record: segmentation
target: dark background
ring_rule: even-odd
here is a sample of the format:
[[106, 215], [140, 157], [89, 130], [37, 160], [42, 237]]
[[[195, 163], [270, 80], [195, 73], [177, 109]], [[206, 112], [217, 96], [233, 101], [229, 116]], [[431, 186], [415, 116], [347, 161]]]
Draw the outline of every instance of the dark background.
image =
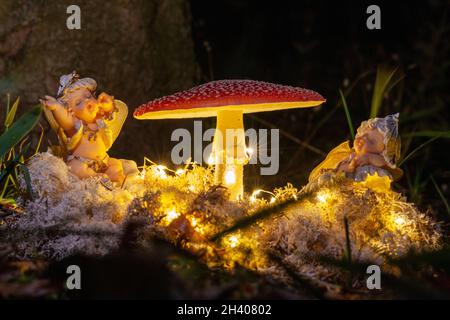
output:
[[[347, 101], [355, 128], [368, 117], [377, 66], [381, 64], [396, 67], [405, 76], [384, 99], [379, 116], [399, 112], [404, 156], [427, 141], [426, 137], [408, 137], [412, 133], [426, 130], [449, 131], [449, 42], [449, 1], [432, 0], [416, 2], [410, 1], [234, 1], [180, 0], [166, 1], [120, 0], [104, 2], [78, 1], [82, 11], [82, 31], [68, 31], [64, 28], [68, 1], [43, 1], [4, 0], [0, 6], [0, 89], [4, 103], [4, 93], [9, 92], [15, 97], [20, 95], [25, 106], [35, 103], [38, 97], [56, 92], [59, 76], [75, 69], [82, 75], [95, 78], [99, 84], [99, 92], [103, 90], [128, 103], [130, 110], [151, 99], [185, 89], [207, 81], [221, 79], [255, 79], [318, 90], [328, 101], [319, 108], [264, 113], [246, 116], [246, 128], [280, 128], [280, 173], [274, 176], [260, 176], [258, 166], [246, 166], [246, 191], [256, 187], [269, 189], [290, 182], [297, 186], [305, 185], [310, 171], [330, 149], [350, 137], [347, 123], [338, 92], [339, 88], [347, 94]], [[448, 139], [441, 138], [420, 149], [403, 167], [406, 176], [395, 186], [423, 208], [433, 207], [439, 218], [446, 218], [445, 208], [429, 177], [434, 176], [445, 196], [449, 199], [450, 159]], [[172, 130], [179, 127], [193, 128], [193, 120], [137, 121], [130, 116], [121, 135], [111, 151], [111, 155], [142, 161], [144, 156], [170, 167], [170, 151], [174, 144], [170, 139]], [[366, 25], [366, 7], [375, 3], [381, 7], [381, 30], [367, 30]], [[204, 128], [214, 127], [214, 118], [204, 121]]]
[[[287, 137], [287, 133], [326, 152], [350, 136], [343, 108], [339, 104], [338, 88], [348, 93], [347, 100], [355, 128], [369, 116], [372, 93], [377, 65], [382, 64], [398, 68], [405, 78], [385, 97], [379, 116], [400, 112], [400, 131], [401, 135], [424, 130], [449, 130], [448, 88], [449, 54], [449, 22], [448, 17], [449, 1], [302, 1], [261, 3], [256, 1], [191, 1], [193, 33], [196, 56], [202, 71], [203, 81], [214, 79], [233, 78], [255, 79], [310, 88], [319, 92], [327, 98], [327, 103], [316, 109], [302, 109], [258, 114], [258, 120], [248, 116], [245, 125], [266, 128], [268, 124], [257, 121], [261, 119], [286, 132], [281, 137], [281, 170], [277, 176], [260, 177], [254, 168], [246, 168], [251, 176], [246, 180], [249, 185], [279, 186], [289, 181], [303, 186], [310, 171], [323, 157]], [[436, 204], [445, 216], [445, 210], [429, 178], [431, 174], [438, 180], [448, 199], [449, 166], [450, 154], [448, 140], [438, 139], [417, 152], [417, 156], [406, 162], [403, 168], [406, 173], [398, 186], [419, 204]], [[366, 25], [366, 9], [372, 3], [381, 7], [381, 30], [367, 30]], [[429, 138], [403, 138], [403, 154], [406, 155]]]

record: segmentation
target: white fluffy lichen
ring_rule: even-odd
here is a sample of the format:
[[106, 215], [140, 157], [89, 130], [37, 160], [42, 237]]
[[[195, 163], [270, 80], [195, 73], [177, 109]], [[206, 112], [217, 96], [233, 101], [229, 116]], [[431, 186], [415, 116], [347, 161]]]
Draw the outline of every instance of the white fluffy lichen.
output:
[[[241, 201], [228, 201], [227, 189], [213, 184], [213, 173], [211, 169], [192, 164], [175, 171], [156, 164], [144, 165], [139, 175], [127, 178], [123, 186], [111, 186], [96, 178], [81, 180], [70, 173], [65, 162], [49, 153], [39, 153], [29, 161], [28, 166], [34, 195], [32, 199], [21, 199], [26, 213], [18, 215], [6, 224], [9, 229], [8, 235], [17, 255], [30, 257], [37, 255], [57, 259], [76, 253], [102, 255], [118, 247], [124, 224], [131, 217], [145, 217], [149, 231], [181, 244], [201, 257], [210, 265], [232, 267], [235, 263], [276, 276], [283, 273], [267, 256], [268, 251], [275, 252], [286, 263], [300, 273], [319, 279], [329, 278], [337, 274], [336, 270], [322, 263], [320, 257], [342, 258], [347, 246], [344, 224], [344, 216], [348, 221], [352, 259], [356, 261], [369, 261], [382, 264], [386, 257], [400, 256], [413, 249], [419, 250], [437, 248], [440, 244], [440, 235], [438, 226], [428, 214], [422, 213], [398, 193], [392, 190], [385, 180], [376, 178], [359, 183], [346, 179], [320, 186], [306, 197], [291, 185], [270, 192], [258, 190]], [[298, 201], [267, 218], [228, 235], [215, 244], [208, 240], [212, 235], [257, 212], [298, 196]]]
[[373, 181], [380, 178], [375, 176], [372, 180], [357, 183], [347, 179], [337, 180], [327, 185], [322, 185], [308, 198], [293, 205], [286, 210], [285, 215], [276, 222], [268, 224], [262, 241], [269, 248], [281, 253], [285, 262], [301, 273], [318, 278], [328, 277], [336, 272], [320, 263], [324, 257], [335, 259], [342, 259], [346, 253], [347, 240], [344, 223], [344, 218], [348, 220], [349, 239], [353, 261], [377, 263], [381, 265], [387, 257], [391, 258], [401, 256], [412, 250], [416, 251], [437, 249], [441, 244], [441, 239], [439, 227], [428, 215], [420, 212], [417, 208], [398, 193], [389, 188], [372, 185]]
[[[120, 227], [116, 222], [126, 209], [133, 196], [126, 188], [109, 190], [99, 182], [98, 178], [82, 180], [71, 174], [63, 160], [47, 152], [37, 154], [29, 161], [28, 166], [33, 194], [32, 200], [21, 199], [22, 204], [25, 209], [25, 213], [9, 223], [10, 235], [13, 239], [12, 243], [16, 246], [16, 252], [24, 256], [41, 256], [59, 258], [75, 253], [100, 254], [105, 253], [117, 246]], [[93, 234], [100, 236], [100, 240], [94, 238]], [[21, 181], [22, 187], [25, 188], [25, 181]]]

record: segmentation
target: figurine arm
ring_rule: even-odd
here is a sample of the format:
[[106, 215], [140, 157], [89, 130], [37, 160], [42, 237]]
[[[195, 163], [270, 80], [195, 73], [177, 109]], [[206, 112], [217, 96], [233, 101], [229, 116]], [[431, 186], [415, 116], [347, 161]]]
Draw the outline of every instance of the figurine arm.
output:
[[57, 122], [61, 127], [64, 131], [68, 132], [72, 131], [75, 127], [75, 119], [68, 111], [58, 100], [53, 97], [49, 96], [45, 96], [45, 100], [41, 99], [40, 101], [45, 107], [52, 112]]
[[365, 154], [361, 156], [356, 158], [355, 159], [355, 166], [371, 165], [382, 168], [383, 167], [389, 167], [389, 165], [384, 158], [384, 157], [378, 154]]
[[335, 171], [352, 172], [355, 170], [355, 154], [353, 153], [351, 153], [347, 158], [339, 163]]

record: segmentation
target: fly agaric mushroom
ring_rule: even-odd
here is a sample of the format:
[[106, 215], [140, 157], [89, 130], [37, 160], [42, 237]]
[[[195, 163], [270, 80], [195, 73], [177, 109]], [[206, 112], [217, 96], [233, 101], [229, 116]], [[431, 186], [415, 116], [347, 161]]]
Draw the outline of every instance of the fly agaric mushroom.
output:
[[[231, 199], [240, 199], [243, 194], [243, 167], [245, 163], [245, 141], [243, 119], [243, 114], [250, 113], [309, 107], [317, 106], [325, 102], [324, 98], [314, 91], [302, 88], [275, 84], [260, 81], [246, 80], [220, 80], [206, 83], [188, 90], [162, 97], [139, 106], [134, 112], [134, 117], [138, 119], [175, 119], [186, 118], [217, 117], [216, 131], [213, 142], [213, 149], [215, 169], [215, 182], [229, 188]], [[230, 139], [222, 137], [231, 137], [226, 132], [231, 129], [235, 133]]]

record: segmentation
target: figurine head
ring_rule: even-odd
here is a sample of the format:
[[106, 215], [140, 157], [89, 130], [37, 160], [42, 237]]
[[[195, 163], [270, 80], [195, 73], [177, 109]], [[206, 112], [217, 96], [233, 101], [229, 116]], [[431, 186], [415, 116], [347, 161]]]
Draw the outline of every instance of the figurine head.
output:
[[394, 168], [400, 154], [400, 140], [398, 136], [398, 120], [399, 114], [388, 115], [384, 118], [373, 118], [366, 121], [363, 121], [357, 131], [354, 143], [354, 148], [356, 153], [359, 154], [371, 153], [384, 155], [383, 156], [387, 162]]
[[385, 147], [383, 135], [375, 128], [369, 129], [365, 132], [355, 137], [354, 146], [355, 152], [358, 154], [364, 154], [368, 153], [381, 154]]
[[94, 122], [99, 111], [99, 103], [97, 99], [94, 95], [97, 85], [95, 80], [90, 78], [83, 78], [79, 79], [79, 75], [75, 71], [70, 74], [61, 76], [60, 81], [60, 85], [57, 96], [59, 101], [61, 101], [68, 109], [72, 111], [75, 116], [80, 119], [87, 122]]

